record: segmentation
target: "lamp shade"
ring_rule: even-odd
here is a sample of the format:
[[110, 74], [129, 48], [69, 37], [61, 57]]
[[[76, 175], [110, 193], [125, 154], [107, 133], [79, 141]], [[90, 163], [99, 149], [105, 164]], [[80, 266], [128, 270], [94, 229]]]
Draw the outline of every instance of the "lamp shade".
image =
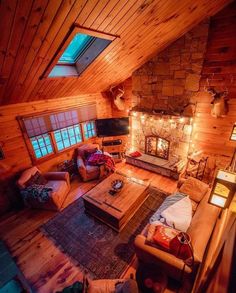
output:
[[235, 141], [236, 141], [236, 123], [235, 123], [232, 130], [230, 138], [230, 140]]
[[236, 173], [231, 172], [224, 170], [219, 170], [214, 181], [213, 187], [209, 198], [209, 203], [222, 208], [228, 208], [234, 196], [236, 189]]

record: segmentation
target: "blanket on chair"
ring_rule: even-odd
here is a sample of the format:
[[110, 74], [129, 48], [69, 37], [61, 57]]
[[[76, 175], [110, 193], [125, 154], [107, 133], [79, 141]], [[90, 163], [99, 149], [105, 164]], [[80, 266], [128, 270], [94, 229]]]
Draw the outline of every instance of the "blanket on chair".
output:
[[106, 170], [106, 171], [110, 172], [114, 172], [115, 170], [115, 163], [113, 158], [107, 155], [98, 153], [94, 153], [93, 155], [92, 153], [88, 160], [88, 164], [97, 166], [104, 165]]

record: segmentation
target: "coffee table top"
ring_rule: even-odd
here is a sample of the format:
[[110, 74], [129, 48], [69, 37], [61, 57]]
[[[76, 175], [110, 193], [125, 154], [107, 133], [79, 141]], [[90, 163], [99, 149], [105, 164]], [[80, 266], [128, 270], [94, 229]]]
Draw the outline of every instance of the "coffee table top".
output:
[[[139, 179], [136, 179], [132, 177], [128, 177], [122, 174], [118, 173], [114, 173], [108, 177], [97, 185], [83, 196], [83, 199], [98, 207], [101, 210], [105, 211], [113, 216], [118, 219], [122, 218], [123, 216], [136, 201], [145, 191], [149, 185], [149, 182], [143, 181]], [[124, 184], [123, 188], [118, 192], [114, 195], [112, 195], [108, 192], [112, 189], [112, 182], [118, 179], [123, 180]]]

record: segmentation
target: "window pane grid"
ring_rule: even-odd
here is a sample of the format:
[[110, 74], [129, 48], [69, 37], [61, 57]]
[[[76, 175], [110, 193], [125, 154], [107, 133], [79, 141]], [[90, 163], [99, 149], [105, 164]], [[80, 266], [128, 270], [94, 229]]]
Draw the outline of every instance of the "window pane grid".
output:
[[82, 138], [81, 134], [80, 125], [78, 124], [62, 129], [58, 130], [54, 132], [56, 144], [59, 151], [69, 147], [76, 144], [77, 143], [82, 142]]
[[84, 131], [84, 134], [86, 139], [96, 136], [95, 128], [95, 124], [94, 121], [90, 121], [83, 124]]
[[30, 140], [33, 147], [34, 152], [37, 159], [38, 159], [47, 155], [53, 153], [53, 150], [50, 138], [48, 134], [43, 134], [45, 135], [41, 135], [33, 137]]

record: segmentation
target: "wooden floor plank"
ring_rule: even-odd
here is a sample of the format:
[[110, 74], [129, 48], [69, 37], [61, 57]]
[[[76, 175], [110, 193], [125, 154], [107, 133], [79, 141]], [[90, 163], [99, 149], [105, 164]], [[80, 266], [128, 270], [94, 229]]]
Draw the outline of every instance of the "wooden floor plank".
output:
[[[15, 214], [11, 213], [0, 222], [0, 237], [5, 241], [21, 270], [32, 287], [37, 292], [44, 293], [55, 292], [77, 281], [82, 280], [82, 271], [79, 266], [75, 266], [68, 257], [55, 246], [53, 242], [40, 231], [40, 226], [54, 216], [56, 213], [51, 211], [35, 210], [25, 209]], [[123, 163], [117, 163], [117, 170], [129, 176], [138, 178], [144, 180], [150, 180], [150, 184], [168, 192], [174, 192], [176, 189], [177, 182], [169, 178]], [[96, 185], [99, 180], [94, 180], [89, 182], [83, 183], [76, 177], [71, 184], [71, 190], [65, 200], [63, 207], [64, 208], [70, 204]], [[123, 272], [123, 276], [128, 277], [132, 272], [134, 275], [138, 261], [134, 258], [131, 262], [127, 270]]]

